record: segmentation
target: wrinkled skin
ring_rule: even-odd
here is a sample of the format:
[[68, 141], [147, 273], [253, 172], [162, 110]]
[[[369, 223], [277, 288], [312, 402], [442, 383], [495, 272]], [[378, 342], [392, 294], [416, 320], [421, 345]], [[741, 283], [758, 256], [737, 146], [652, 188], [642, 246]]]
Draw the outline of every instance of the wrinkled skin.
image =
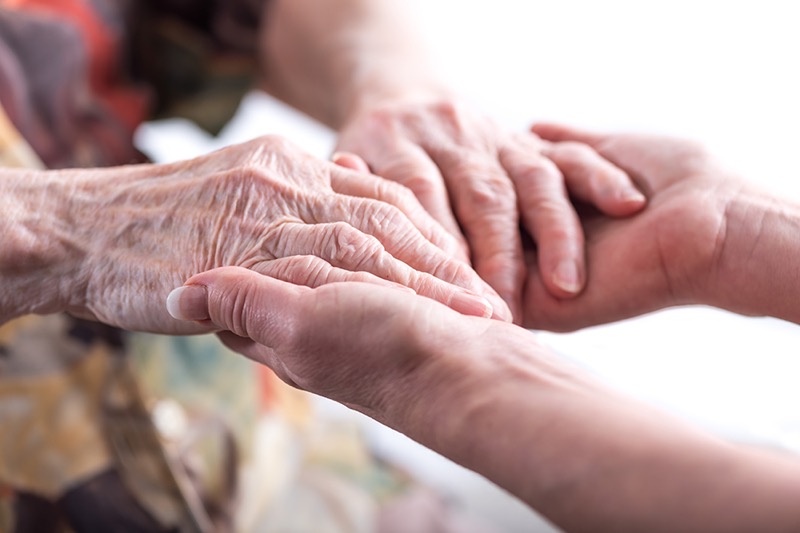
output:
[[629, 216], [644, 207], [645, 199], [623, 172], [583, 143], [566, 143], [551, 147], [545, 157], [543, 150], [548, 145], [532, 134], [515, 135], [503, 130], [489, 118], [448, 96], [415, 100], [401, 99], [373, 103], [354, 112], [342, 127], [337, 150], [354, 153], [365, 160], [371, 172], [409, 187], [428, 211], [469, 250], [476, 270], [507, 302], [517, 317], [521, 309], [525, 271], [520, 222], [533, 238], [539, 248], [538, 265], [547, 290], [556, 298], [572, 298], [583, 289], [586, 279], [582, 229], [567, 192], [612, 216]]
[[70, 281], [60, 294], [69, 312], [128, 329], [170, 333], [194, 333], [203, 329], [169, 320], [162, 303], [169, 291], [193, 274], [221, 266], [237, 265], [290, 282], [313, 286], [334, 281], [354, 280], [389, 285], [400, 284], [464, 312], [484, 316], [492, 313], [484, 298], [491, 300], [497, 317], [510, 318], [504, 304], [467, 264], [453, 258], [457, 245], [423, 210], [411, 193], [393, 183], [357, 173], [311, 157], [279, 137], [267, 137], [189, 161], [167, 165], [134, 166], [90, 171], [65, 171], [57, 175], [51, 189], [63, 191], [62, 197], [53, 196], [38, 212], [52, 211], [55, 218], [41, 219], [35, 233], [52, 234], [67, 225], [70, 229], [61, 237], [66, 256], [76, 261]]
[[701, 146], [689, 141], [646, 135], [603, 135], [552, 124], [542, 124], [533, 127], [535, 133], [552, 142], [582, 142], [590, 145], [601, 155], [628, 173], [648, 196], [648, 206], [642, 213], [624, 220], [616, 220], [595, 212], [587, 212], [582, 219], [587, 244], [588, 278], [587, 288], [579, 297], [569, 301], [552, 298], [536, 266], [535, 252], [529, 252], [525, 300], [525, 326], [559, 330], [572, 330], [591, 325], [613, 321], [674, 305], [706, 302], [721, 266], [719, 262], [725, 239], [726, 213], [729, 204], [742, 190], [742, 182], [732, 178]]

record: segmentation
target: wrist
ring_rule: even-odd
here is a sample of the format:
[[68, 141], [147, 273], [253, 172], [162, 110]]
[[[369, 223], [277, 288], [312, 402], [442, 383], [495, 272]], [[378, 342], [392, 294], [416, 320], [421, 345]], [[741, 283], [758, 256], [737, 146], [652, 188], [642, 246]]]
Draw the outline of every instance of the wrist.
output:
[[[509, 325], [493, 325], [474, 335], [453, 335], [449, 343], [429, 344], [425, 350], [434, 363], [415, 373], [413, 379], [399, 382], [378, 419], [456, 462], [489, 478], [565, 529], [572, 531], [706, 531], [709, 524], [725, 525], [720, 529], [750, 531], [770, 516], [778, 516], [778, 523], [795, 523], [798, 514], [786, 495], [797, 487], [796, 461], [756, 459], [663, 413], [615, 393], [566, 362], [547, 353], [529, 332]], [[754, 509], [742, 508], [730, 509], [729, 502], [744, 498], [760, 500]], [[788, 469], [791, 474], [773, 475]]]
[[427, 103], [455, 99], [455, 94], [445, 84], [425, 76], [402, 76], [398, 73], [388, 76], [382, 73], [374, 73], [372, 77], [365, 78], [358, 84], [345, 91], [338, 107], [340, 115], [340, 125], [344, 125], [355, 117], [373, 110], [410, 103]]
[[800, 321], [800, 311], [796, 304], [800, 279], [795, 266], [800, 258], [800, 205], [790, 203], [754, 188], [743, 188], [725, 207], [725, 236], [719, 247], [716, 263], [713, 268], [717, 275], [714, 283], [710, 285], [707, 303], [744, 315], [767, 315], [794, 321]]
[[0, 262], [0, 278], [2, 282], [0, 301], [0, 323], [30, 313], [44, 314], [63, 311], [69, 307], [73, 292], [77, 285], [77, 276], [82, 254], [79, 247], [75, 246], [74, 233], [71, 228], [71, 210], [69, 204], [69, 184], [60, 171], [40, 171], [4, 169], [0, 171], [0, 200], [2, 216], [0, 223], [4, 240]]
[[474, 326], [438, 343], [428, 343], [426, 362], [406, 382], [396, 382], [395, 392], [388, 398], [378, 419], [458, 463], [483, 475], [537, 508], [544, 499], [580, 476], [582, 465], [590, 464], [603, 453], [588, 441], [575, 445], [570, 443], [570, 434], [579, 433], [583, 422], [591, 429], [597, 425], [592, 409], [605, 399], [608, 392], [567, 361], [550, 354], [529, 331], [508, 324], [476, 320]]

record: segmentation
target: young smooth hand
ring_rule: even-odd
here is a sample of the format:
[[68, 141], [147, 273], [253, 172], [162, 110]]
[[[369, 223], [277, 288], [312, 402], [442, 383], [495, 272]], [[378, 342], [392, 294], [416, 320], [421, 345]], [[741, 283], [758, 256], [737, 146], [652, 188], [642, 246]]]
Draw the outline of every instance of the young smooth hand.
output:
[[558, 330], [570, 330], [629, 317], [673, 305], [696, 303], [716, 304], [714, 295], [720, 285], [727, 281], [719, 276], [728, 271], [732, 259], [726, 250], [731, 224], [731, 207], [745, 192], [746, 186], [718, 164], [702, 147], [690, 141], [646, 135], [605, 135], [553, 124], [541, 124], [533, 127], [534, 132], [557, 146], [579, 142], [591, 146], [602, 156], [627, 172], [649, 199], [647, 208], [635, 216], [623, 219], [614, 219], [590, 209], [585, 210], [582, 219], [586, 240], [588, 279], [586, 290], [577, 298], [570, 300], [555, 299], [549, 292], [536, 265], [535, 252], [530, 251], [525, 298], [525, 326]]
[[[422, 391], [419, 381], [437, 383], [437, 387], [446, 387], [445, 382], [458, 387], [459, 372], [449, 367], [437, 368], [453, 361], [439, 354], [456, 354], [469, 358], [477, 347], [475, 340], [490, 330], [507, 327], [506, 339], [516, 331], [526, 336], [530, 333], [503, 322], [461, 315], [435, 301], [419, 297], [406, 288], [381, 287], [365, 283], [333, 283], [311, 288], [287, 283], [238, 267], [224, 267], [196, 275], [170, 294], [167, 304], [172, 317], [194, 321], [210, 329], [223, 331], [218, 335], [229, 348], [273, 369], [281, 379], [295, 387], [327, 397], [383, 420], [388, 415], [383, 410], [388, 409], [398, 416], [398, 409], [414, 409], [406, 397], [394, 397], [409, 392], [403, 385], [414, 383], [414, 391]], [[426, 402], [420, 396], [420, 406]]]

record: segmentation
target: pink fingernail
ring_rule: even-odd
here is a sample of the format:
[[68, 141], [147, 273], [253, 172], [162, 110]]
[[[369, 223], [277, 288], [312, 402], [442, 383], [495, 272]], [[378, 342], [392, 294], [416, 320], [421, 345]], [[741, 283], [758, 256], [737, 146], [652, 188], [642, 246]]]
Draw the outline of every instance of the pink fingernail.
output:
[[580, 289], [579, 271], [577, 263], [573, 260], [562, 260], [558, 265], [553, 276], [553, 283], [563, 290], [569, 293], [577, 293]]
[[641, 203], [647, 200], [645, 196], [639, 191], [635, 189], [627, 189], [619, 192], [617, 197], [621, 202], [628, 203]]
[[189, 285], [180, 287], [173, 290], [168, 296], [166, 302], [166, 306], [169, 313], [174, 319], [189, 321], [199, 321], [209, 319], [208, 311], [207, 292], [206, 287], [199, 285]]
[[459, 292], [454, 295], [450, 302], [450, 307], [461, 314], [486, 318], [492, 317], [493, 309], [490, 303], [485, 299], [479, 296], [464, 292]]

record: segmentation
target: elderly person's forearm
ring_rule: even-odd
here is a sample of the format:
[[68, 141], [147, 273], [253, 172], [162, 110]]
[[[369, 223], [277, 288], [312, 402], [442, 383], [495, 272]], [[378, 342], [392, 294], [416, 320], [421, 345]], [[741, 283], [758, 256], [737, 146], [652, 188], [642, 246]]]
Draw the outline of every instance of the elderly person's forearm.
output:
[[3, 321], [24, 314], [64, 311], [126, 329], [185, 334], [203, 332], [209, 329], [170, 321], [162, 304], [169, 290], [190, 275], [219, 266], [240, 266], [295, 283], [314, 286], [335, 281], [364, 281], [380, 285], [402, 285], [442, 301], [467, 314], [510, 318], [502, 301], [468, 265], [451, 257], [455, 242], [427, 215], [412, 195], [395, 184], [320, 161], [279, 137], [266, 137], [191, 160], [165, 165], [133, 165], [113, 168], [48, 171], [4, 170], [0, 183], [1, 223], [4, 239], [0, 264]]
[[0, 168], [0, 234], [3, 240], [0, 250], [0, 324], [19, 316], [30, 313], [51, 313], [64, 309], [68, 304], [70, 295], [78, 281], [77, 277], [83, 253], [64, 232], [64, 222], [69, 213], [68, 188], [57, 172], [47, 172]]
[[403, 3], [390, 0], [274, 0], [266, 4], [261, 42], [261, 49], [265, 89], [334, 128], [340, 127], [347, 116], [366, 100], [398, 94], [406, 96], [408, 92], [433, 91], [443, 92], [442, 86], [435, 80], [425, 54], [407, 18]]

